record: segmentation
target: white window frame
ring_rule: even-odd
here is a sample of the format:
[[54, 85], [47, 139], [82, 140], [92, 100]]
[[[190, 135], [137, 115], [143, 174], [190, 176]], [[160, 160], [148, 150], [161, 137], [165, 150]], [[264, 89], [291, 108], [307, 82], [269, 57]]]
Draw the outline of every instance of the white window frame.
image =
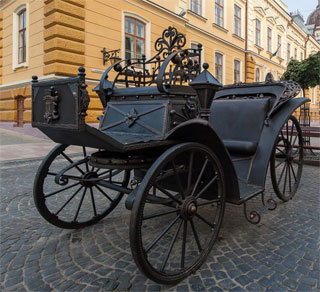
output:
[[[254, 39], [254, 44], [257, 45], [257, 46], [262, 48], [263, 46], [263, 27], [262, 22], [260, 18], [256, 17], [254, 23], [254, 32], [255, 30]], [[257, 37], [257, 29], [256, 31], [257, 25], [257, 19], [260, 23], [260, 35], [259, 44], [256, 43]]]
[[316, 103], [316, 87], [312, 87], [314, 88], [311, 88], [311, 103], [315, 105]]
[[[213, 55], [214, 63], [213, 61], [214, 65], [214, 76], [215, 74], [215, 65], [216, 65], [215, 61], [215, 57], [216, 53], [220, 53], [218, 54], [222, 55], [222, 79], [221, 83], [224, 85], [226, 81], [225, 79], [226, 73], [226, 65], [225, 54], [221, 51], [218, 50], [214, 51], [214, 57]], [[216, 76], [213, 77], [217, 78]]]
[[[239, 71], [239, 82], [242, 82], [242, 61], [238, 58], [234, 58], [233, 61], [233, 80], [234, 79], [234, 70], [235, 68], [234, 67], [235, 61], [238, 61], [240, 66]], [[232, 81], [236, 82], [235, 81], [235, 80]]]
[[223, 0], [222, 0], [223, 2], [223, 17], [222, 26], [220, 26], [217, 22], [215, 15], [215, 8], [216, 4], [215, 0], [214, 1], [214, 24], [220, 27], [225, 28], [225, 23], [227, 23], [226, 21], [227, 11], [226, 4], [227, 6], [227, 1]]
[[[202, 44], [201, 58], [201, 62], [200, 66], [203, 66], [201, 65], [205, 62], [204, 57], [204, 47]], [[195, 44], [198, 45], [199, 43], [203, 44], [202, 43], [194, 40], [190, 40], [190, 47], [191, 49], [191, 44]]]
[[125, 17], [131, 17], [136, 19], [143, 23], [145, 26], [145, 50], [146, 60], [150, 59], [151, 49], [151, 23], [146, 19], [134, 13], [130, 12], [123, 11], [122, 14], [122, 19], [121, 42], [121, 58], [125, 60]]
[[[240, 35], [238, 35], [235, 31], [233, 32], [236, 36], [241, 37], [242, 37], [242, 33], [243, 29], [242, 28], [243, 10], [241, 5], [239, 5], [236, 1], [234, 4], [234, 9], [236, 5], [239, 9], [240, 7]], [[233, 22], [235, 18], [235, 8], [234, 10], [233, 17]], [[233, 29], [234, 31], [235, 24], [234, 22], [234, 26]]]
[[[254, 69], [254, 82], [260, 82], [261, 80], [261, 68], [257, 67], [255, 71]], [[259, 70], [259, 80], [257, 80], [257, 70]]]
[[[28, 50], [29, 44], [29, 3], [25, 3], [20, 5], [15, 9], [13, 13], [12, 34], [12, 70], [17, 70], [15, 69], [21, 68], [28, 67], [29, 53], [29, 48]], [[22, 10], [26, 10], [26, 61], [22, 63], [19, 63], [18, 55], [19, 37], [19, 14]]]

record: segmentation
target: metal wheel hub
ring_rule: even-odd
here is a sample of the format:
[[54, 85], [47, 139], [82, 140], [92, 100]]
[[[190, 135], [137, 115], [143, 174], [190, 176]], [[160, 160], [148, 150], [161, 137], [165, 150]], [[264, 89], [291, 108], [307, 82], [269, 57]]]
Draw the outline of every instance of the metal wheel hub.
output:
[[193, 197], [189, 197], [185, 199], [180, 207], [181, 209], [180, 213], [182, 217], [186, 220], [188, 220], [192, 218], [197, 212], [197, 202], [195, 198]]
[[94, 178], [98, 178], [98, 177], [97, 173], [93, 171], [90, 171], [88, 172], [83, 175], [82, 174], [82, 179], [81, 184], [86, 187], [90, 187], [93, 186], [94, 182], [87, 181]]

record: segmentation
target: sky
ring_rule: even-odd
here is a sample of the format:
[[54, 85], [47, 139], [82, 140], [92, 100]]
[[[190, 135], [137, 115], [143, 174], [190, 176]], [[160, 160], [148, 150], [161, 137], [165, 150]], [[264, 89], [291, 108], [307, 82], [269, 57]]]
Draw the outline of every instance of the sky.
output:
[[302, 15], [303, 15], [305, 21], [305, 23], [310, 13], [315, 9], [318, 4], [318, 0], [282, 0], [288, 7], [288, 12], [292, 12], [298, 10], [299, 10]]

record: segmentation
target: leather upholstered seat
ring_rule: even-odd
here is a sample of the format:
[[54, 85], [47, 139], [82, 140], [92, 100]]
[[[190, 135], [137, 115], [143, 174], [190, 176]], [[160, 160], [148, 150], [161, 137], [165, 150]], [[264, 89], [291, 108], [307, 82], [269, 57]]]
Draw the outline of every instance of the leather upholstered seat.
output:
[[231, 153], [243, 155], [253, 155], [257, 148], [260, 136], [269, 107], [269, 99], [236, 99], [232, 100], [228, 99], [217, 99], [212, 102], [211, 108], [211, 112], [209, 120], [222, 139], [226, 147]]

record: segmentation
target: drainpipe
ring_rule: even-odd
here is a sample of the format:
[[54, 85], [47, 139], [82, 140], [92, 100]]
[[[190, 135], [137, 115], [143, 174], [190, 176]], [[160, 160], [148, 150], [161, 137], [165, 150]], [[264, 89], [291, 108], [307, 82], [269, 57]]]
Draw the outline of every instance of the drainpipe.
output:
[[247, 54], [248, 46], [248, 34], [247, 30], [248, 20], [248, 1], [250, 0], [247, 0], [245, 4], [245, 81], [243, 82], [247, 82], [247, 58], [248, 52]]

